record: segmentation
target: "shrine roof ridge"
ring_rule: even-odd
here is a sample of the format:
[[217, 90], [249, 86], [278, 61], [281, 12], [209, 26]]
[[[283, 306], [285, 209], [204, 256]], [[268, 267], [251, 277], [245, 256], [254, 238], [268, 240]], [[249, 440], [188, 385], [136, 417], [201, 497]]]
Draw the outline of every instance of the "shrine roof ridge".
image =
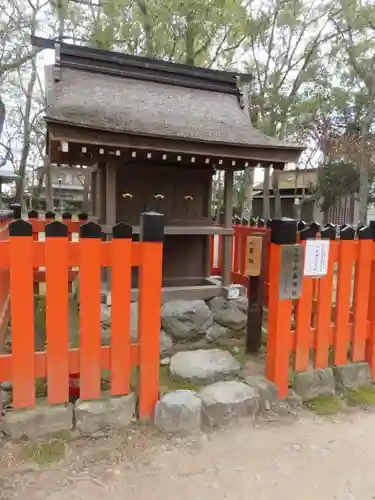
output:
[[223, 71], [167, 61], [141, 56], [136, 56], [119, 52], [66, 43], [55, 40], [35, 36], [31, 36], [31, 42], [33, 46], [44, 49], [56, 49], [56, 65], [84, 71], [129, 78], [134, 78], [138, 80], [152, 80], [156, 82], [233, 94], [240, 94], [239, 84], [242, 79], [244, 83], [251, 81], [251, 74], [234, 71]]

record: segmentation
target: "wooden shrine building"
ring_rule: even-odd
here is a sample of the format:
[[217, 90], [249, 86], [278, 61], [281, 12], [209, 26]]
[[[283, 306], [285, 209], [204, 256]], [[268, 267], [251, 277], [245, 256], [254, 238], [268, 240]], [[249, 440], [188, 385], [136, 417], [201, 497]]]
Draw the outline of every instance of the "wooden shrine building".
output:
[[[52, 41], [34, 37], [31, 43], [42, 48], [55, 48], [55, 65], [47, 69], [47, 144], [49, 161], [55, 164], [86, 165], [95, 167], [91, 187], [94, 215], [107, 233], [111, 226], [120, 220], [132, 224], [134, 233], [139, 233], [139, 219], [141, 211], [154, 210], [165, 215], [165, 227], [163, 281], [165, 287], [183, 288], [192, 292], [203, 285], [210, 272], [209, 235], [220, 233], [226, 236], [223, 248], [224, 285], [230, 283], [232, 215], [233, 172], [257, 164], [273, 164], [274, 168], [282, 169], [285, 163], [296, 161], [302, 151], [301, 147], [288, 145], [262, 134], [250, 125], [246, 95], [241, 91], [241, 74], [201, 68], [68, 44], [57, 44]], [[214, 224], [211, 217], [211, 190], [213, 173], [219, 169], [225, 170], [225, 214], [223, 227]]]

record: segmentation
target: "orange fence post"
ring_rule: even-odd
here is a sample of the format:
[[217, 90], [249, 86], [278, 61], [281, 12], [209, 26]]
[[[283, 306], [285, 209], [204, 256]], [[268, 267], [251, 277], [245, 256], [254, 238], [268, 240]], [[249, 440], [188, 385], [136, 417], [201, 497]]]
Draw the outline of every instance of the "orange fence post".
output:
[[101, 377], [100, 355], [101, 347], [101, 309], [100, 305], [101, 293], [101, 227], [93, 222], [89, 222], [80, 226], [80, 319], [81, 323], [80, 328], [80, 396], [82, 400], [95, 399], [100, 397], [101, 391], [100, 383]]
[[139, 275], [139, 294], [138, 331], [140, 348], [139, 399], [139, 418], [147, 419], [152, 417], [159, 394], [159, 348], [160, 326], [160, 313], [162, 297], [162, 264], [163, 248], [162, 244], [164, 233], [164, 217], [160, 214], [153, 212], [141, 214], [141, 232], [140, 236], [141, 254], [141, 263]]
[[111, 242], [112, 258], [111, 309], [111, 395], [118, 395], [127, 394], [130, 389], [131, 357], [130, 354], [131, 330], [131, 263], [132, 241], [132, 226], [124, 223], [119, 223], [113, 227], [112, 232], [113, 238]]
[[351, 358], [353, 362], [362, 361], [366, 358], [366, 344], [368, 325], [368, 315], [370, 290], [370, 286], [372, 257], [374, 246], [372, 239], [372, 232], [370, 227], [363, 227], [358, 232], [359, 241], [354, 290], [354, 322], [352, 348], [352, 354]]
[[356, 244], [353, 240], [355, 235], [354, 229], [349, 226], [345, 226], [340, 231], [339, 255], [338, 272], [336, 306], [336, 321], [334, 337], [334, 361], [335, 365], [343, 365], [347, 363], [348, 355], [348, 347], [350, 340], [350, 313], [351, 287], [353, 275], [354, 253]]
[[11, 300], [10, 306], [12, 331], [12, 370], [13, 392], [13, 408], [24, 408], [34, 406], [35, 402], [34, 340], [34, 304], [33, 281], [33, 250], [32, 225], [21, 219], [10, 224], [9, 231], [10, 288]]
[[330, 239], [330, 244], [328, 262], [328, 270], [326, 275], [320, 278], [318, 296], [316, 306], [317, 311], [316, 328], [314, 350], [314, 368], [327, 368], [329, 361], [330, 333], [332, 309], [332, 291], [334, 271], [334, 265], [336, 258], [339, 243], [334, 241], [336, 238], [336, 230], [333, 228], [328, 228], [321, 231], [321, 239]]
[[48, 401], [53, 404], [69, 401], [69, 394], [68, 387], [69, 379], [68, 342], [68, 229], [66, 225], [55, 220], [45, 226], [46, 241], [45, 246], [46, 288], [46, 321], [47, 357]]
[[[282, 245], [290, 245], [296, 243], [296, 235], [297, 231], [296, 222], [290, 219], [276, 219], [272, 221], [270, 250], [269, 254], [270, 272], [269, 301], [268, 333], [267, 344], [266, 376], [278, 386], [280, 399], [286, 397], [288, 392], [289, 366], [289, 361], [291, 349], [291, 326], [292, 304], [292, 300], [280, 300], [280, 286], [282, 259]], [[298, 272], [302, 271], [298, 268]]]

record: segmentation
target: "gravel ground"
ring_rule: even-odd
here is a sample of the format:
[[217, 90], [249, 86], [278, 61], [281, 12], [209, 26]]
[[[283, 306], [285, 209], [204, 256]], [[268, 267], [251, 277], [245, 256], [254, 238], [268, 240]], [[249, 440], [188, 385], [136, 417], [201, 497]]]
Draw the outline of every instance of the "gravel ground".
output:
[[166, 438], [150, 428], [133, 429], [125, 436], [111, 436], [89, 441], [76, 440], [68, 444], [66, 457], [58, 464], [41, 467], [32, 466], [26, 462], [19, 462], [20, 450], [24, 450], [25, 444], [3, 446], [3, 460], [0, 469], [0, 498], [4, 500], [19, 498], [30, 500], [120, 500], [128, 498], [135, 500], [277, 500], [281, 499], [296, 500], [369, 500], [375, 498], [375, 476], [374, 471], [375, 449], [375, 413], [358, 412], [329, 419], [304, 414], [292, 422], [257, 423], [254, 428], [249, 422], [217, 433], [184, 438]]

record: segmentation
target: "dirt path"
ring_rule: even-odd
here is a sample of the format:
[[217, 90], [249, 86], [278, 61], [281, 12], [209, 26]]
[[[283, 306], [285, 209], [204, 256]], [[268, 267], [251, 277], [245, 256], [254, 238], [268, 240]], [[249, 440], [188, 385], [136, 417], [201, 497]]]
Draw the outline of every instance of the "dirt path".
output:
[[[335, 420], [306, 416], [290, 425], [276, 424], [257, 424], [255, 429], [248, 424], [215, 434], [179, 439], [156, 436], [142, 451], [131, 459], [125, 456], [120, 460], [92, 465], [78, 470], [73, 466], [64, 469], [63, 465], [48, 471], [31, 471], [21, 474], [13, 474], [7, 483], [14, 485], [14, 489], [0, 489], [0, 498], [26, 498], [30, 500], [198, 500], [334, 500], [370, 500], [375, 498], [375, 413], [358, 412], [354, 414], [338, 416]], [[139, 446], [135, 442], [133, 450]]]

